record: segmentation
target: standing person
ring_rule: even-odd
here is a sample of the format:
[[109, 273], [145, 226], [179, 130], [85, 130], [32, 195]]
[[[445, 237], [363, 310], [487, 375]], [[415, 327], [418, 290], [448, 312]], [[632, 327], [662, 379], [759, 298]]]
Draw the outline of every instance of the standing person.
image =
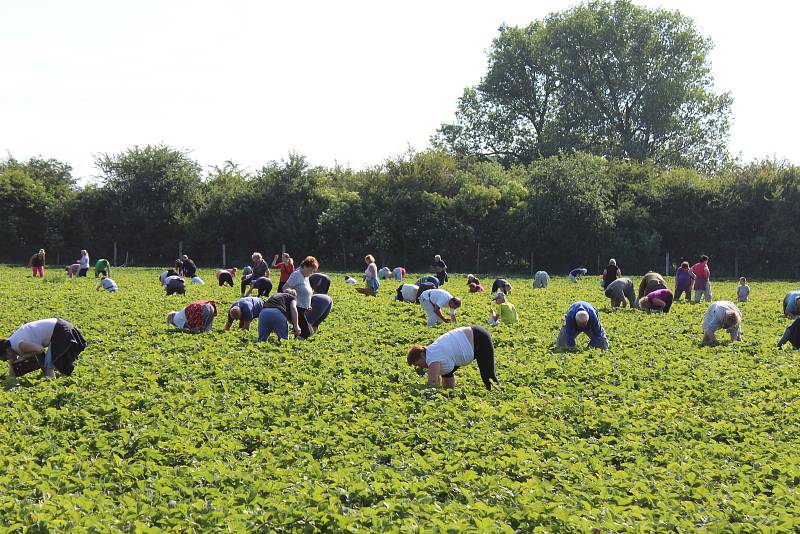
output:
[[214, 317], [217, 315], [216, 302], [201, 299], [190, 304], [179, 311], [173, 311], [168, 314], [167, 319], [167, 323], [181, 330], [193, 333], [207, 332], [212, 329]]
[[608, 285], [621, 276], [621, 269], [618, 267], [615, 259], [611, 258], [607, 266], [602, 274], [603, 284], [604, 290]]
[[419, 287], [413, 284], [401, 284], [397, 289], [396, 294], [394, 298], [395, 301], [408, 302], [417, 302], [417, 298]]
[[729, 301], [718, 301], [712, 303], [706, 311], [702, 324], [703, 334], [702, 345], [714, 346], [718, 344], [715, 333], [717, 330], [724, 329], [728, 331], [732, 341], [741, 341], [742, 337], [741, 322], [741, 312], [735, 304]]
[[633, 282], [628, 278], [621, 277], [616, 279], [606, 286], [604, 293], [606, 297], [610, 299], [612, 307], [625, 307], [627, 300], [627, 305], [631, 308], [638, 308], [639, 304], [635, 291]]
[[447, 266], [445, 262], [443, 261], [441, 256], [437, 254], [434, 257], [434, 262], [431, 269], [435, 275], [439, 282], [439, 287], [445, 284], [448, 279]]
[[571, 305], [565, 317], [565, 323], [556, 341], [557, 348], [575, 348], [577, 335], [582, 332], [587, 334], [590, 339], [588, 346], [590, 348], [599, 348], [603, 350], [608, 350], [608, 342], [605, 331], [602, 327], [597, 310], [588, 302], [578, 301]]
[[746, 277], [741, 277], [739, 281], [740, 283], [737, 289], [737, 298], [738, 302], [745, 302], [749, 301], [750, 290], [750, 286], [748, 285]]
[[237, 270], [235, 267], [230, 269], [218, 269], [215, 273], [218, 283], [220, 287], [227, 285], [234, 288], [234, 277], [236, 276]]
[[107, 276], [111, 276], [111, 266], [110, 261], [104, 258], [100, 258], [95, 264], [95, 269], [94, 267], [95, 274], [95, 278], [99, 278], [100, 274], [104, 274]]
[[454, 329], [438, 337], [435, 342], [429, 345], [413, 345], [407, 354], [407, 365], [427, 369], [428, 376], [427, 381], [428, 386], [441, 386], [446, 389], [454, 388], [456, 384], [454, 373], [460, 368], [476, 360], [485, 389], [491, 390], [491, 380], [500, 385], [495, 369], [494, 348], [491, 335], [483, 328], [479, 326], [468, 326]]
[[259, 278], [265, 277], [269, 278], [269, 268], [267, 263], [259, 252], [255, 252], [250, 256], [253, 263], [252, 272], [248, 274], [243, 273], [240, 286], [241, 286], [241, 296], [245, 297], [245, 288], [251, 284], [255, 280]]
[[786, 328], [783, 335], [777, 344], [777, 348], [781, 348], [788, 340], [794, 349], [800, 349], [800, 317], [798, 317]]
[[675, 280], [675, 288], [674, 295], [675, 301], [679, 300], [682, 294], [685, 294], [687, 303], [691, 301], [691, 292], [696, 276], [694, 272], [691, 269], [687, 261], [683, 261], [680, 266], [676, 271]]
[[492, 306], [490, 310], [489, 324], [496, 326], [500, 324], [511, 325], [517, 322], [518, 318], [517, 311], [513, 304], [507, 301], [506, 295], [502, 292], [497, 292], [493, 297], [493, 302], [499, 306], [499, 313]]
[[319, 262], [312, 256], [307, 256], [301, 263], [299, 268], [292, 273], [284, 286], [284, 293], [286, 289], [293, 289], [296, 293], [296, 302], [301, 333], [299, 337], [304, 339], [308, 337], [312, 334], [309, 324], [306, 317], [306, 313], [311, 307], [311, 302], [313, 290], [309, 282], [309, 276], [319, 269]]
[[493, 293], [500, 291], [504, 292], [507, 296], [512, 291], [512, 286], [506, 279], [502, 278], [498, 278], [494, 280], [491, 291]]
[[673, 293], [668, 289], [659, 289], [651, 292], [639, 300], [639, 307], [648, 313], [652, 311], [660, 311], [668, 314], [673, 302]]
[[587, 274], [588, 270], [582, 267], [574, 269], [570, 271], [569, 276], [570, 280], [574, 283], [577, 283], [583, 276]]
[[45, 259], [46, 255], [44, 249], [41, 249], [31, 257], [29, 261], [29, 265], [32, 270], [32, 277], [44, 277]]
[[73, 263], [65, 268], [68, 278], [72, 278], [77, 277], [79, 272], [80, 272], [80, 264], [78, 263]]
[[783, 312], [785, 316], [792, 318], [800, 315], [800, 291], [789, 291], [785, 296], [783, 300]]
[[367, 296], [371, 296], [375, 297], [380, 286], [378, 279], [378, 272], [374, 257], [372, 255], [368, 255], [363, 259], [367, 265], [367, 267], [364, 273], [365, 287], [355, 289], [359, 292]]
[[406, 276], [406, 269], [403, 267], [395, 267], [393, 270], [394, 279], [397, 281], [402, 281]]
[[272, 267], [274, 269], [280, 269], [280, 275], [278, 287], [278, 292], [282, 292], [285, 282], [294, 271], [295, 267], [292, 259], [288, 252], [283, 252], [281, 256], [281, 261], [278, 263], [279, 254], [274, 255]]
[[80, 257], [78, 261], [80, 265], [80, 269], [78, 273], [78, 277], [86, 277], [90, 266], [90, 259], [87, 250], [84, 249], [80, 251]]
[[238, 321], [240, 330], [249, 330], [250, 325], [254, 318], [258, 318], [265, 305], [264, 301], [258, 297], [245, 297], [238, 300], [232, 304], [228, 311], [226, 324], [223, 330], [229, 331], [234, 321]]
[[174, 294], [185, 295], [185, 282], [183, 278], [177, 275], [173, 275], [171, 276], [167, 276], [164, 280], [163, 287], [165, 290], [167, 296]]
[[96, 291], [103, 289], [109, 292], [114, 293], [118, 291], [117, 285], [112, 279], [105, 275], [101, 275], [99, 283], [96, 287]]
[[533, 282], [533, 288], [535, 289], [539, 288], [546, 289], [548, 286], [550, 279], [549, 274], [545, 271], [536, 271]]
[[288, 328], [287, 321], [293, 325], [293, 330], [295, 337], [299, 338], [302, 334], [299, 322], [299, 314], [296, 302], [296, 293], [293, 289], [285, 288], [284, 292], [279, 292], [270, 297], [265, 303], [263, 310], [259, 313], [258, 332], [258, 341], [263, 343], [267, 341], [271, 333], [275, 333], [279, 343], [281, 339], [288, 340]]
[[306, 320], [308, 321], [310, 329], [312, 335], [316, 333], [320, 325], [328, 316], [332, 310], [333, 304], [332, 298], [326, 294], [313, 294], [311, 301], [311, 308], [306, 314]]
[[321, 273], [313, 273], [309, 278], [309, 282], [312, 288], [314, 294], [328, 294], [331, 284], [331, 280], [329, 276], [325, 274]]
[[[440, 322], [456, 322], [456, 310], [461, 306], [461, 301], [446, 291], [441, 289], [434, 289], [423, 292], [420, 297], [419, 301], [428, 318], [427, 324], [430, 328]], [[445, 317], [442, 313], [442, 308], [449, 308], [450, 312], [450, 318]]]
[[86, 342], [80, 331], [68, 321], [57, 318], [48, 318], [27, 323], [18, 328], [8, 339], [0, 338], [0, 359], [6, 360], [9, 365], [8, 379], [10, 383], [15, 383], [17, 377], [41, 368], [47, 378], [55, 378], [55, 369], [67, 377], [73, 373], [75, 361], [86, 346]]
[[638, 294], [638, 298], [640, 299], [653, 291], [661, 289], [667, 289], [666, 283], [663, 277], [659, 274], [649, 270], [643, 277], [640, 283]]
[[695, 275], [694, 290], [694, 302], [699, 303], [701, 299], [701, 294], [705, 301], [710, 302], [712, 301], [712, 296], [710, 280], [710, 271], [708, 267], [709, 259], [707, 255], [702, 255], [699, 261], [690, 268]]

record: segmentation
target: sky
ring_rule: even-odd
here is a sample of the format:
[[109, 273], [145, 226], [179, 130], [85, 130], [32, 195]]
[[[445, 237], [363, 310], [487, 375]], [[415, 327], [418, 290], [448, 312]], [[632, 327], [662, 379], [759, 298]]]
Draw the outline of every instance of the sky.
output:
[[[552, 12], [567, 9], [577, 2], [548, 0], [528, 1], [304, 1], [291, 2], [178, 0], [164, 1], [33, 0], [0, 4], [0, 158], [52, 157], [73, 165], [75, 176], [85, 182], [100, 174], [93, 162], [99, 153], [115, 154], [133, 146], [162, 143], [185, 150], [203, 166], [221, 165], [229, 159], [251, 170], [295, 152], [303, 155], [314, 165], [343, 165], [357, 169], [378, 164], [409, 151], [425, 149], [439, 124], [453, 120], [456, 103], [464, 88], [477, 84], [487, 68], [486, 53], [501, 24], [525, 25]], [[796, 103], [798, 82], [796, 27], [800, 3], [772, 0], [756, 2], [709, 0], [638, 0], [640, 5], [678, 10], [694, 19], [701, 32], [716, 44], [710, 57], [717, 90], [731, 92], [734, 99], [730, 149], [744, 160], [777, 158], [800, 164], [800, 144], [795, 140], [800, 108]]]

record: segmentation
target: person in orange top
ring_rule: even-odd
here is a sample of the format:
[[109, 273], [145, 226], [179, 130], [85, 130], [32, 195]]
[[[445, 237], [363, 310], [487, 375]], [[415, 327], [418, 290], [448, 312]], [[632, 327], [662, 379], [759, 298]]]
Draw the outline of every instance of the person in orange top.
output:
[[283, 286], [295, 269], [293, 260], [287, 252], [282, 253], [282, 261], [278, 262], [279, 254], [275, 254], [271, 268], [276, 269], [280, 268], [280, 277], [278, 287], [278, 293], [282, 292]]

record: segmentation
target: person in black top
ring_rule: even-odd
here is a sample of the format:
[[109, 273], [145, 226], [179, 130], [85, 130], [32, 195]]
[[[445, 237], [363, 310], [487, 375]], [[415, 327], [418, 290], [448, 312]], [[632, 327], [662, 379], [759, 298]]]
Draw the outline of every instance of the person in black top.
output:
[[197, 268], [195, 262], [188, 257], [185, 253], [182, 258], [182, 264], [183, 276], [190, 278], [195, 277], [197, 272]]
[[777, 343], [777, 347], [780, 348], [788, 341], [794, 349], [800, 349], [800, 317], [794, 320], [786, 329], [782, 337]]
[[615, 280], [621, 276], [621, 269], [616, 265], [616, 260], [612, 258], [609, 262], [602, 275], [603, 279], [603, 288], [607, 287]]
[[327, 295], [330, 287], [331, 282], [330, 278], [326, 275], [322, 273], [314, 273], [309, 276], [309, 283], [311, 286], [314, 294], [322, 294]]
[[446, 264], [438, 254], [434, 256], [434, 262], [431, 269], [434, 273], [439, 282], [439, 286], [443, 285], [448, 279], [447, 270], [447, 266]]
[[269, 268], [267, 263], [259, 252], [254, 252], [251, 257], [253, 264], [252, 272], [246, 275], [243, 273], [241, 281], [241, 296], [245, 297], [245, 288], [253, 282], [253, 281], [263, 277], [269, 278]]
[[300, 336], [301, 332], [298, 317], [298, 310], [296, 304], [296, 293], [291, 289], [285, 289], [284, 292], [274, 294], [265, 303], [264, 307], [259, 315], [258, 330], [258, 341], [263, 342], [267, 341], [270, 334], [274, 332], [280, 343], [280, 339], [288, 339], [288, 328], [287, 321], [291, 322], [293, 326], [295, 337]]
[[502, 278], [496, 278], [493, 283], [491, 292], [494, 293], [501, 291], [507, 295], [511, 293], [512, 287], [510, 283], [506, 279]]

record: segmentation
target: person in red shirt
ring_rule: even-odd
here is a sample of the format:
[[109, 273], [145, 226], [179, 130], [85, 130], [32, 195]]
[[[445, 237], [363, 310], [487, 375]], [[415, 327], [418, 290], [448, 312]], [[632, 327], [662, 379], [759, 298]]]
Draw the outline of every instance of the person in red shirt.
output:
[[272, 268], [275, 269], [280, 269], [280, 277], [278, 287], [278, 293], [282, 292], [282, 289], [289, 276], [294, 272], [295, 268], [293, 260], [287, 252], [282, 253], [282, 261], [278, 262], [279, 257], [278, 253], [274, 256]]
[[694, 302], [699, 303], [702, 295], [704, 300], [708, 302], [712, 302], [712, 297], [710, 281], [710, 272], [708, 265], [709, 257], [706, 255], [702, 255], [699, 262], [693, 265], [690, 270], [695, 274], [694, 287]]

